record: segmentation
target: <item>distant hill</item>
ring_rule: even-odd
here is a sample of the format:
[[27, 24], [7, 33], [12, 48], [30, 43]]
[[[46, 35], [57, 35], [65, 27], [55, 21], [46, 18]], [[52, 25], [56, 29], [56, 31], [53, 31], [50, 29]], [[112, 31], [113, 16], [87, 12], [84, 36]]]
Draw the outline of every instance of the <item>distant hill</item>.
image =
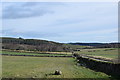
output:
[[5, 37], [1, 37], [0, 39], [2, 39], [2, 43], [1, 41], [2, 45], [2, 49], [6, 49], [17, 50], [22, 50], [37, 51], [48, 51], [52, 52], [59, 51], [70, 51], [70, 47], [67, 46], [62, 43], [53, 42], [53, 41], [42, 40], [34, 39], [30, 39], [16, 38]]
[[116, 48], [120, 47], [120, 45], [119, 47], [120, 43], [70, 43], [68, 44], [75, 45], [88, 46], [90, 46], [96, 48]]
[[24, 39], [20, 37], [21, 38], [16, 38], [4, 37], [0, 37], [1, 40], [2, 38], [2, 41], [0, 43], [2, 43], [2, 49], [18, 50], [22, 50], [33, 51], [42, 51], [57, 52], [65, 52], [74, 51], [72, 50], [87, 48], [87, 49], [92, 48], [118, 48], [118, 43], [70, 43], [64, 44], [66, 43], [60, 43], [51, 41], [36, 39]]

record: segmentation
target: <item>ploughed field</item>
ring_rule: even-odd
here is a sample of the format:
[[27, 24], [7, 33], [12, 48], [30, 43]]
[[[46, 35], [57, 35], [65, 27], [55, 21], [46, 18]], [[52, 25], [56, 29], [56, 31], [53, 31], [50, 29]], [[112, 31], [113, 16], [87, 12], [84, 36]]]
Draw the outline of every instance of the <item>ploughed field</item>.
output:
[[[108, 78], [109, 76], [105, 74], [100, 72], [96, 72], [94, 71], [81, 66], [75, 65], [77, 64], [75, 59], [71, 57], [36, 57], [20, 56], [4, 56], [3, 54], [2, 59], [2, 77], [9, 78], [14, 78], [12, 77], [21, 78]], [[55, 75], [53, 74], [55, 70], [60, 70], [62, 71], [62, 75]]]

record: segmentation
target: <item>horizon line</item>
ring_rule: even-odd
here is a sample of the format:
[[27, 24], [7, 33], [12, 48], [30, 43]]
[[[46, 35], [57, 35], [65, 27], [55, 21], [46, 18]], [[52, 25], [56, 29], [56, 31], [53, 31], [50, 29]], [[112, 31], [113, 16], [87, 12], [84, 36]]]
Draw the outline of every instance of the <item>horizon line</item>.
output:
[[100, 41], [94, 42], [96, 41], [92, 42], [94, 41], [90, 42], [79, 41], [75, 41], [63, 42], [52, 40], [45, 39], [35, 38], [29, 38], [17, 37], [6, 37], [0, 36], [0, 38], [15, 38], [19, 39], [20, 38], [25, 39], [29, 39], [42, 40], [55, 42], [60, 43], [66, 43], [64, 44], [71, 43], [120, 43], [120, 41], [116, 41], [106, 42], [98, 42]]

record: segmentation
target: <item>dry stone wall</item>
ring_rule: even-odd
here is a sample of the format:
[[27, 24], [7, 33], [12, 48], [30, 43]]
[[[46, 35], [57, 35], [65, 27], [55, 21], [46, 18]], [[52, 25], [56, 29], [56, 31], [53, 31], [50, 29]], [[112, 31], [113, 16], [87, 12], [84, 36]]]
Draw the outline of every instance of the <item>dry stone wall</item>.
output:
[[77, 54], [74, 54], [74, 56], [75, 56], [77, 60], [80, 65], [91, 69], [99, 72], [103, 72], [109, 75], [113, 76], [117, 76], [118, 77], [119, 76], [120, 78], [120, 63], [116, 63], [104, 61], [92, 59], [87, 57], [87, 58]]

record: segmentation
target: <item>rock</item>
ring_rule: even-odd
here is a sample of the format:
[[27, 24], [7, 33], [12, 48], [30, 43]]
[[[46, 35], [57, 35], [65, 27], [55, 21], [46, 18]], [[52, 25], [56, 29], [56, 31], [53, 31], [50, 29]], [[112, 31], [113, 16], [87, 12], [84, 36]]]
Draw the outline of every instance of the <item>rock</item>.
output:
[[21, 75], [17, 74], [16, 77], [19, 77]]
[[54, 74], [57, 75], [61, 75], [63, 73], [61, 72], [62, 71], [56, 70]]

